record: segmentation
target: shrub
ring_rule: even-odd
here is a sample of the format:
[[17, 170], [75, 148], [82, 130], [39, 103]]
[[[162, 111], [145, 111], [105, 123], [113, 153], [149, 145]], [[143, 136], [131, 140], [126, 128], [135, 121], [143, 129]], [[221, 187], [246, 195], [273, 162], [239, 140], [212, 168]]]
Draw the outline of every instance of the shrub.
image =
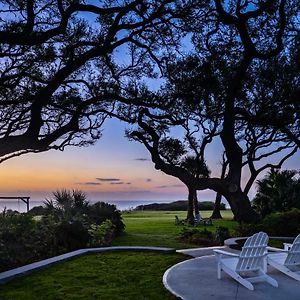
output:
[[105, 246], [109, 246], [111, 243], [114, 237], [115, 227], [110, 220], [105, 220], [101, 225], [93, 224], [90, 227], [88, 231], [90, 236], [90, 239], [89, 246], [94, 247]]
[[226, 227], [220, 226], [216, 228], [215, 235], [215, 239], [218, 243], [223, 245], [224, 241], [225, 240], [229, 238], [230, 236], [229, 229]]
[[189, 243], [204, 246], [213, 246], [217, 244], [215, 240], [214, 241], [214, 236], [212, 232], [209, 231], [205, 228], [204, 230], [200, 230], [195, 228], [189, 229], [191, 228], [184, 227], [181, 232], [179, 236], [179, 240]]
[[293, 237], [298, 235], [300, 231], [300, 209], [293, 209], [287, 212], [278, 212], [270, 214], [263, 219], [260, 223], [256, 224], [240, 224], [236, 230], [237, 236], [249, 236], [257, 232], [262, 231], [266, 232], [269, 236], [288, 236]]
[[0, 217], [0, 271], [6, 270], [6, 269], [19, 266], [23, 264], [29, 263], [35, 259], [36, 253], [35, 249], [35, 245], [38, 240], [35, 234], [36, 228], [36, 224], [34, 220], [29, 215], [23, 214], [17, 214], [13, 215], [5, 215]]
[[55, 231], [58, 224], [52, 216], [44, 216], [38, 221], [36, 223], [35, 229], [33, 233], [34, 237], [32, 243], [32, 247], [35, 254], [35, 259], [43, 259], [54, 256], [58, 254], [58, 250], [56, 244], [56, 240]]
[[264, 231], [263, 225], [262, 223], [254, 224], [250, 224], [242, 223], [238, 225], [238, 226], [235, 230], [235, 235], [241, 237], [246, 236], [244, 237], [250, 236], [260, 231]]
[[47, 213], [47, 209], [45, 207], [41, 206], [36, 206], [34, 207], [28, 211], [28, 214], [32, 216], [38, 216], [45, 215]]
[[[102, 246], [110, 244], [116, 234], [120, 234], [125, 228], [120, 211], [117, 210], [115, 205], [100, 202], [90, 206], [87, 200], [85, 194], [80, 191], [72, 191], [62, 190], [54, 193], [54, 199], [47, 200], [46, 204], [46, 208], [38, 207], [25, 214], [14, 213], [13, 211], [5, 210], [0, 216], [0, 272], [11, 268], [16, 267], [42, 259], [89, 246]], [[32, 217], [43, 212], [47, 212], [41, 219], [36, 220]]]
[[296, 236], [299, 234], [300, 230], [300, 210], [295, 208], [287, 212], [281, 212], [273, 213], [265, 217], [262, 224], [265, 231], [266, 232], [270, 235], [277, 236]]
[[88, 231], [83, 225], [81, 222], [77, 221], [72, 222], [62, 221], [55, 229], [55, 233], [56, 243], [59, 252], [71, 251], [82, 248], [86, 247], [88, 242], [90, 238]]
[[87, 214], [90, 221], [90, 223], [99, 225], [105, 221], [110, 220], [114, 226], [116, 235], [120, 235], [124, 231], [125, 227], [125, 225], [123, 222], [121, 212], [117, 209], [115, 205], [110, 204], [102, 202], [98, 202], [94, 204], [89, 206], [88, 209]]

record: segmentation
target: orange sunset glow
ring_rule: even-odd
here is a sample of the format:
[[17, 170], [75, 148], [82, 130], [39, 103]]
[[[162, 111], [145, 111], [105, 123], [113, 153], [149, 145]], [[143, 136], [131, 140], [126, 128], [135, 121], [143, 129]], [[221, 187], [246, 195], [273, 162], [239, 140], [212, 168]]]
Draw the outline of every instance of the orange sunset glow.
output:
[[[159, 171], [155, 170], [148, 153], [143, 146], [135, 142], [129, 142], [124, 136], [124, 127], [115, 121], [109, 121], [105, 128], [102, 138], [93, 146], [80, 148], [71, 146], [62, 152], [53, 150], [49, 152], [36, 154], [28, 154], [8, 160], [1, 164], [0, 173], [0, 196], [22, 195], [29, 196], [34, 200], [43, 200], [57, 189], [79, 189], [85, 191], [91, 199], [104, 201], [115, 200], [158, 200], [165, 201], [185, 199], [187, 195], [187, 191], [184, 185], [175, 178], [166, 175]], [[219, 167], [217, 157], [219, 147], [217, 146], [208, 153], [208, 160], [211, 164], [212, 174], [217, 173]], [[216, 194], [211, 191], [199, 191], [199, 200], [213, 200]], [[286, 163], [286, 168], [292, 168], [298, 160], [298, 155]]]

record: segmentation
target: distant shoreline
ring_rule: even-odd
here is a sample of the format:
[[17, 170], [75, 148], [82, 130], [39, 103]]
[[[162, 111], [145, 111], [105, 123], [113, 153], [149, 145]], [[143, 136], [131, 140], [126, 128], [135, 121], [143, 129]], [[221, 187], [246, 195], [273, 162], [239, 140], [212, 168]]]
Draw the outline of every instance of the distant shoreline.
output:
[[[147, 210], [162, 211], [186, 211], [188, 206], [188, 201], [186, 200], [177, 200], [179, 201], [175, 201], [168, 203], [154, 203], [142, 205], [137, 206], [134, 210], [141, 211]], [[202, 202], [198, 202], [199, 208], [199, 210], [204, 210], [202, 211], [209, 210], [213, 210], [214, 208], [214, 202], [212, 201], [200, 201]], [[226, 210], [225, 204], [221, 203], [221, 210]]]
[[[92, 199], [88, 199], [91, 204], [98, 202], [105, 202], [107, 203], [116, 205], [117, 209], [121, 210], [122, 211], [131, 210], [135, 210], [137, 206], [158, 203], [170, 203], [173, 201], [171, 200], [168, 202], [168, 200], [112, 200]], [[26, 206], [22, 201], [14, 200], [2, 200], [4, 201], [0, 201], [0, 212], [2, 212], [4, 208], [14, 210], [21, 212], [26, 212]], [[43, 206], [43, 202], [46, 200], [36, 200], [34, 199], [30, 201], [30, 209], [37, 206]]]
[[[154, 210], [185, 211], [187, 210], [187, 200], [176, 200], [178, 201], [170, 200], [111, 200], [107, 200], [91, 199], [88, 201], [92, 204], [98, 202], [105, 202], [111, 204], [116, 205], [117, 209], [122, 211], [135, 210]], [[0, 202], [0, 212], [2, 212], [4, 208], [14, 210], [21, 212], [26, 212], [26, 205], [22, 201], [14, 200], [4, 200]], [[212, 210], [214, 205], [214, 201], [200, 201], [199, 204], [199, 210]], [[44, 200], [30, 200], [30, 209], [37, 206], [43, 206]], [[222, 209], [226, 209], [224, 204], [222, 202]]]

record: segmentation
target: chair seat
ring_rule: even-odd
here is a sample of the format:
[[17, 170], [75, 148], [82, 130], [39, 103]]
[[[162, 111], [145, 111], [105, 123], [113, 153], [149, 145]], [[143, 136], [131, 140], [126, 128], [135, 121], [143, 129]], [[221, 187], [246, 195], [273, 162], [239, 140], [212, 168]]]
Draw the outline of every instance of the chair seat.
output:
[[287, 253], [281, 252], [277, 252], [279, 253], [272, 253], [268, 254], [268, 259], [271, 259], [282, 265], [284, 265], [285, 261], [287, 257]]
[[250, 266], [245, 268], [241, 270], [237, 270], [237, 266], [239, 259], [237, 258], [222, 258], [222, 264], [226, 266], [231, 269], [235, 270], [239, 273], [249, 272], [252, 271], [256, 271], [260, 269], [260, 267], [250, 268]]
[[237, 258], [222, 258], [222, 264], [226, 266], [231, 269], [235, 270], [239, 259]]

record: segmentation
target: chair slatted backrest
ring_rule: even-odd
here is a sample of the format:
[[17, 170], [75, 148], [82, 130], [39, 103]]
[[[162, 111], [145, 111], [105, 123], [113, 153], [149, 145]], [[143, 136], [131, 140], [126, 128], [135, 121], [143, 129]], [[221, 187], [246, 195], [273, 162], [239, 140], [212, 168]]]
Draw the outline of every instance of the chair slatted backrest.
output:
[[248, 238], [245, 243], [240, 254], [238, 263], [236, 269], [236, 271], [240, 272], [245, 271], [253, 271], [264, 268], [264, 258], [266, 255], [266, 249], [268, 242], [269, 238], [267, 234], [263, 232], [259, 232]]
[[289, 251], [286, 259], [284, 263], [284, 265], [300, 265], [300, 233], [295, 239]]

